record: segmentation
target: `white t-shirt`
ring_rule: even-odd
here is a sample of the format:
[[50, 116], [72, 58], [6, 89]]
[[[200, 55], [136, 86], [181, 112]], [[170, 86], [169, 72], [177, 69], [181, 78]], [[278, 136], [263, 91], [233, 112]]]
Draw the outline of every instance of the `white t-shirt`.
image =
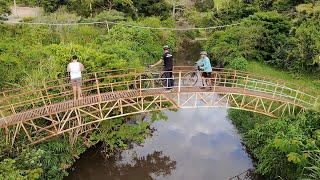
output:
[[81, 63], [77, 62], [73, 62], [69, 63], [69, 65], [70, 75], [71, 79], [81, 78]]

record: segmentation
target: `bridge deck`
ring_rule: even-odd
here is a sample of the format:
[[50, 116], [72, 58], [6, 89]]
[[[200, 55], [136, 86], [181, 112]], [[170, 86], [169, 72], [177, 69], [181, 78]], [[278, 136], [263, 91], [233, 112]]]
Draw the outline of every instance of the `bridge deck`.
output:
[[[78, 100], [71, 100], [63, 102], [52, 104], [47, 106], [34, 109], [23, 112], [17, 113], [7, 117], [0, 119], [0, 127], [3, 127], [38, 118], [52, 114], [62, 112], [68, 109], [72, 109], [76, 107], [80, 107], [84, 106], [93, 105], [102, 102], [114, 101], [120, 99], [134, 98], [138, 98], [142, 96], [149, 96], [163, 94], [174, 94], [178, 93], [178, 88], [176, 88], [171, 92], [167, 92], [163, 89], [158, 89], [142, 90], [140, 93], [140, 90], [136, 90], [120, 91], [104, 93], [99, 95], [94, 95], [88, 96]], [[219, 94], [225, 94], [230, 93], [248, 96], [260, 97], [262, 98], [283, 102], [295, 104], [298, 106], [303, 107], [301, 104], [301, 106], [292, 100], [282, 97], [275, 96], [269, 93], [259, 92], [242, 88], [230, 87], [220, 87], [218, 86], [213, 89], [209, 90], [208, 88], [202, 89], [199, 87], [184, 87], [180, 89], [180, 93], [197, 92], [213, 92]]]

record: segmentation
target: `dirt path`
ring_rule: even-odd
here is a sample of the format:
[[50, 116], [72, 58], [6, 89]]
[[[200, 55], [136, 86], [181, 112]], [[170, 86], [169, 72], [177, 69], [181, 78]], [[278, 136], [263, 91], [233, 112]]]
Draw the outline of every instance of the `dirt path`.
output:
[[7, 21], [10, 22], [18, 22], [22, 20], [23, 18], [30, 17], [37, 17], [41, 15], [42, 13], [42, 9], [39, 7], [17, 7], [16, 12], [14, 8], [15, 7], [11, 7], [11, 12], [13, 13], [9, 16]]

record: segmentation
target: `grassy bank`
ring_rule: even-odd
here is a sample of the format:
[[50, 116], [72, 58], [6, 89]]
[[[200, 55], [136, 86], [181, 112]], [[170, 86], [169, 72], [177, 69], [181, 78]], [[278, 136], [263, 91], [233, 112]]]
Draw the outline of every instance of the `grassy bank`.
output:
[[288, 83], [297, 85], [297, 88], [301, 87], [303, 91], [312, 93], [313, 94], [319, 94], [320, 92], [320, 74], [316, 76], [316, 75], [297, 74], [287, 71], [276, 69], [260, 62], [253, 61], [249, 61], [247, 69], [248, 72], [260, 75], [261, 76], [270, 77], [280, 79]]
[[[320, 113], [316, 111], [310, 111], [297, 116], [288, 116], [275, 119], [249, 112], [237, 110], [230, 110], [228, 115], [239, 131], [242, 137], [247, 150], [250, 151], [256, 161], [255, 163], [257, 172], [263, 175], [268, 179], [320, 179], [319, 155], [320, 143]], [[320, 91], [320, 82], [318, 77], [305, 74], [303, 75], [276, 69], [258, 62], [249, 62], [248, 67], [248, 71], [262, 76], [280, 79], [287, 83], [294, 84], [298, 87], [302, 87], [302, 90], [317, 95]]]

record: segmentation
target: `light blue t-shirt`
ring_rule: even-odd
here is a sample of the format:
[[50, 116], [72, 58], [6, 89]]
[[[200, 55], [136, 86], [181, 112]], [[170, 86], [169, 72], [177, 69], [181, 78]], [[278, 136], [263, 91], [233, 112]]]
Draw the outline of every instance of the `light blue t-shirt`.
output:
[[210, 61], [211, 60], [207, 57], [200, 59], [197, 63], [204, 72], [212, 72], [212, 67]]

